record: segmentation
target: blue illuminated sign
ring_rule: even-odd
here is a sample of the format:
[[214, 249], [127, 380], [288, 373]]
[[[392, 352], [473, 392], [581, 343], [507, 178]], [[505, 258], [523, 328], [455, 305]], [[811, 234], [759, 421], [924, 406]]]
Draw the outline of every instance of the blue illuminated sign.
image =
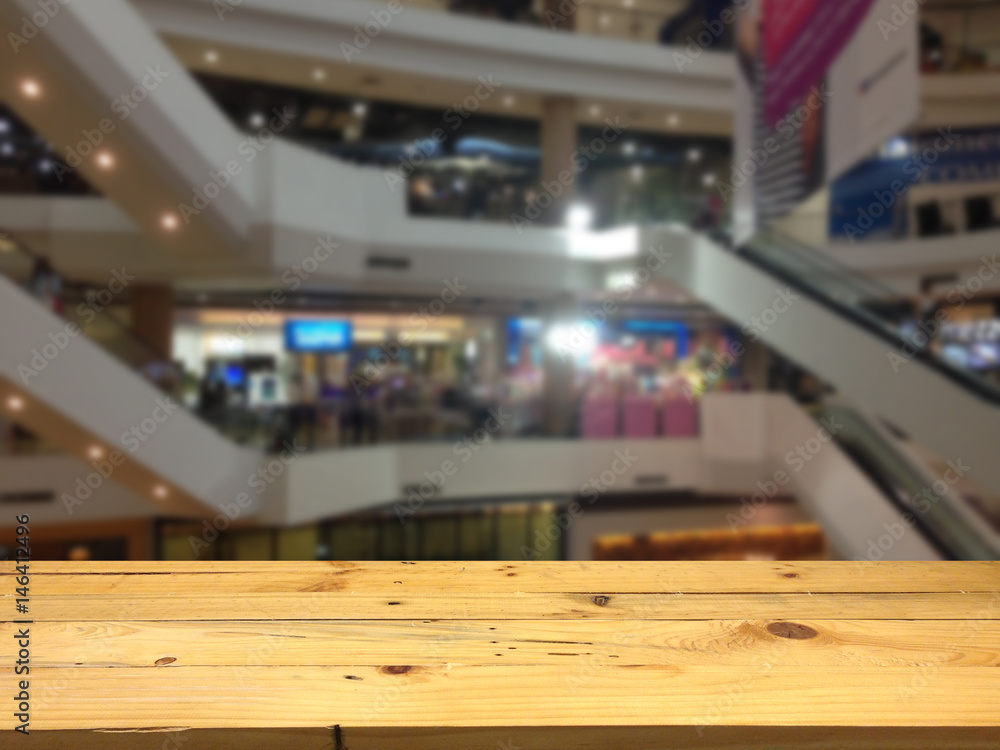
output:
[[340, 320], [288, 320], [285, 325], [285, 347], [287, 351], [306, 352], [340, 352], [349, 350], [352, 343], [352, 326], [350, 321]]

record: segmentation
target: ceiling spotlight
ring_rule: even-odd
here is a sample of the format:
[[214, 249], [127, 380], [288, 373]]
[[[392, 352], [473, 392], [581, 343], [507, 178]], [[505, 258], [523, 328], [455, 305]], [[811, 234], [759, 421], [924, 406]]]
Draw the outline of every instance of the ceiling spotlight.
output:
[[312, 76], [314, 80], [318, 81], [322, 81], [326, 79], [326, 71], [321, 68], [315, 68], [312, 72]]
[[258, 128], [262, 127], [265, 123], [265, 117], [262, 113], [258, 112], [253, 112], [249, 118], [249, 122], [250, 126], [254, 128]]
[[680, 116], [674, 113], [667, 115], [666, 122], [669, 127], [678, 127], [680, 123]]
[[599, 17], [599, 23], [601, 27], [605, 27], [609, 26], [611, 22], [611, 18], [609, 14], [605, 13]]
[[153, 487], [153, 494], [156, 499], [160, 500], [165, 499], [168, 495], [168, 490], [164, 485], [160, 484]]
[[4, 134], [10, 132], [10, 122], [5, 119], [0, 119], [0, 134]]
[[695, 163], [699, 162], [703, 156], [699, 148], [691, 148], [687, 153], [687, 158], [690, 162]]
[[600, 105], [594, 104], [590, 106], [589, 111], [590, 115], [595, 117], [600, 115], [601, 110]]
[[35, 98], [39, 96], [41, 92], [41, 88], [37, 82], [28, 78], [27, 80], [23, 81], [21, 85], [21, 91], [26, 97]]
[[109, 152], [103, 151], [96, 155], [96, 162], [99, 167], [103, 169], [111, 169], [114, 165], [114, 158]]
[[45, 158], [47, 159], [42, 159], [39, 163], [39, 170], [44, 173], [48, 173], [53, 169], [54, 165], [53, 160]]
[[354, 116], [359, 117], [365, 117], [368, 111], [367, 103], [362, 102], [357, 102], [353, 105], [352, 110]]
[[217, 63], [219, 59], [219, 55], [217, 51], [213, 49], [208, 49], [204, 54], [204, 59], [206, 63], [213, 64]]
[[631, 176], [633, 181], [637, 182], [641, 181], [644, 175], [644, 170], [642, 164], [635, 164], [631, 169]]
[[16, 396], [12, 396], [7, 399], [7, 404], [8, 408], [12, 411], [18, 411], [22, 410], [24, 406], [24, 402], [20, 397]]
[[103, 450], [100, 446], [94, 445], [89, 448], [87, 453], [89, 458], [93, 460], [98, 460], [102, 458], [104, 454]]
[[0, 153], [4, 156], [9, 156], [14, 155], [15, 149], [12, 143], [8, 142], [4, 142], [0, 147]]
[[622, 151], [625, 156], [634, 156], [636, 152], [636, 145], [633, 141], [628, 141], [623, 144]]
[[514, 106], [516, 100], [514, 96], [508, 94], [503, 97], [503, 105], [508, 108]]
[[706, 173], [702, 178], [702, 183], [704, 187], [711, 187], [716, 181], [716, 175], [713, 173]]
[[173, 214], [165, 214], [161, 219], [161, 225], [165, 230], [170, 231], [177, 229], [179, 223], [177, 217]]
[[635, 5], [635, 0], [623, 0], [623, 6], [627, 8], [631, 8]]

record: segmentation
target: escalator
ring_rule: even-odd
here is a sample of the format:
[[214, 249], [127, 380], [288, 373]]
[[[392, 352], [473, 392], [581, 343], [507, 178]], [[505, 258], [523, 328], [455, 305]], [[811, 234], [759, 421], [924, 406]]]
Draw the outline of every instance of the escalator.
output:
[[[765, 232], [735, 251], [716, 240], [675, 227], [657, 227], [646, 230], [642, 244], [671, 248], [672, 256], [662, 272], [739, 325], [752, 340], [759, 340], [829, 384], [845, 399], [893, 424], [944, 460], [961, 461], [970, 466], [969, 475], [991, 492], [1000, 496], [1000, 462], [994, 457], [1000, 441], [1000, 387], [976, 372], [955, 365], [906, 325], [913, 304], [903, 296], [838, 264], [829, 254], [803, 245], [774, 231]], [[984, 259], [984, 273], [993, 273], [988, 259]]]
[[[833, 437], [839, 446], [895, 506], [902, 521], [891, 530], [897, 533], [912, 527], [947, 560], [1000, 560], [1000, 538], [993, 513], [979, 502], [970, 502], [960, 484], [962, 465], [954, 465], [958, 472], [946, 463], [938, 470], [909, 450], [905, 437], [888, 425], [839, 400], [832, 399], [826, 401], [815, 410], [815, 416], [826, 423], [842, 426]], [[865, 556], [872, 560], [887, 551], [879, 547], [877, 540], [872, 540]]]
[[[168, 385], [174, 365], [134, 336], [109, 308], [121, 284], [90, 290], [62, 283], [62, 294], [44, 296], [29, 293], [22, 284], [41, 270], [38, 259], [9, 237], [0, 235], [0, 408], [10, 420], [60, 451], [79, 458], [94, 472], [81, 477], [76, 496], [62, 499], [70, 516], [78, 503], [100, 502], [100, 486], [108, 479], [127, 487], [156, 506], [163, 515], [198, 518], [217, 514], [219, 505], [246, 491], [248, 478], [259, 468], [260, 452], [238, 446], [182, 407]], [[240, 508], [249, 517], [266, 498], [257, 495]]]

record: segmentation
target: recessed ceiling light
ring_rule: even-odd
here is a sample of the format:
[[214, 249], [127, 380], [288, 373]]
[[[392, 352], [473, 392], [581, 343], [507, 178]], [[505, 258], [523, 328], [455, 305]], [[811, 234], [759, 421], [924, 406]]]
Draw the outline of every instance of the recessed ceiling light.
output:
[[16, 396], [12, 396], [7, 399], [7, 404], [8, 408], [12, 411], [18, 411], [22, 410], [24, 406], [24, 402], [20, 397]]
[[611, 18], [609, 14], [605, 13], [599, 17], [599, 24], [603, 27], [607, 27], [611, 22]]
[[114, 158], [108, 151], [102, 151], [96, 155], [96, 162], [99, 167], [103, 169], [111, 169], [114, 165]]
[[0, 134], [4, 134], [10, 132], [10, 122], [5, 119], [0, 119]]
[[54, 164], [52, 160], [47, 158], [40, 160], [38, 167], [41, 172], [46, 173], [50, 172], [53, 168]]
[[713, 173], [707, 173], [703, 175], [702, 182], [705, 187], [711, 187], [716, 181], [716, 175]]
[[503, 103], [505, 107], [512, 107], [516, 102], [516, 98], [512, 95], [507, 94], [503, 98]]
[[258, 128], [262, 127], [265, 123], [265, 116], [259, 112], [255, 112], [250, 115], [249, 120], [251, 127]]
[[641, 181], [644, 175], [644, 170], [642, 164], [635, 164], [631, 169], [631, 176], [633, 180], [637, 182]]
[[161, 225], [165, 230], [170, 231], [177, 229], [178, 225], [178, 218], [173, 214], [165, 214], [161, 219]]
[[217, 63], [219, 59], [219, 55], [217, 51], [213, 49], [208, 49], [204, 54], [204, 58], [207, 63], [212, 64]]
[[319, 81], [325, 80], [327, 74], [325, 70], [321, 68], [315, 68], [312, 72], [312, 76], [314, 80]]
[[14, 155], [15, 149], [12, 143], [8, 142], [4, 142], [0, 147], [0, 154], [5, 156], [9, 156]]
[[666, 120], [668, 127], [675, 127], [679, 126], [680, 122], [680, 116], [676, 114], [672, 113], [667, 116]]
[[23, 81], [21, 85], [21, 90], [24, 95], [30, 98], [35, 98], [39, 96], [41, 92], [41, 88], [37, 82], [28, 78], [27, 80]]
[[601, 112], [600, 105], [594, 104], [589, 107], [589, 112], [591, 116], [599, 116]]
[[88, 448], [88, 457], [94, 460], [98, 460], [102, 458], [104, 454], [103, 449], [99, 446], [95, 445]]
[[353, 105], [352, 110], [353, 114], [357, 117], [363, 117], [367, 115], [368, 109], [367, 105], [363, 102], [357, 102]]
[[625, 156], [633, 156], [636, 152], [636, 145], [633, 141], [628, 141], [623, 144], [622, 150]]
[[687, 153], [687, 157], [690, 162], [695, 163], [699, 162], [703, 156], [699, 148], [691, 148]]
[[160, 499], [165, 499], [168, 495], [168, 490], [164, 485], [160, 484], [161, 485], [156, 485], [153, 489], [153, 494], [155, 498]]
[[629, 8], [633, 7], [635, 3], [635, 0], [623, 0], [623, 3], [624, 7]]

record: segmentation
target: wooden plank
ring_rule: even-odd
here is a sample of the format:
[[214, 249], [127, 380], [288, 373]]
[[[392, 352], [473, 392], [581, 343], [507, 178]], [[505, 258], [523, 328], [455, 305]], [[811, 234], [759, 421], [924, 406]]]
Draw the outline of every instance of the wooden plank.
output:
[[[355, 591], [392, 594], [416, 590], [479, 588], [496, 593], [530, 590], [539, 593], [807, 593], [921, 593], [994, 592], [1000, 590], [1000, 562], [953, 562], [946, 565], [930, 562], [843, 563], [839, 562], [706, 562], [695, 564], [680, 562], [605, 562], [601, 563], [503, 562], [453, 562], [228, 562], [98, 563], [32, 562], [34, 582], [42, 594], [76, 593], [83, 584], [94, 594], [133, 593], [148, 586], [144, 578], [155, 575], [159, 586], [171, 586], [186, 593], [264, 593], [302, 591]], [[12, 564], [0, 562], [0, 575], [15, 575]], [[10, 587], [0, 587], [0, 595], [10, 596]]]
[[[30, 589], [32, 744], [58, 750], [208, 750], [306, 750], [420, 750], [442, 747], [500, 750], [747, 748], [980, 750], [1000, 748], [1000, 568], [998, 564], [661, 563], [557, 564], [527, 563], [352, 563], [112, 565], [100, 564], [31, 565]], [[0, 565], [0, 667], [5, 685], [14, 686], [13, 564]], [[14, 727], [13, 711], [0, 712], [0, 731]]]
[[[594, 620], [817, 619], [937, 619], [941, 620], [1000, 619], [1000, 593], [945, 594], [941, 593], [867, 594], [618, 594], [599, 589], [591, 593], [554, 594], [529, 592], [469, 593], [464, 589], [451, 594], [439, 589], [392, 597], [361, 592], [279, 593], [231, 595], [223, 588], [218, 595], [189, 596], [174, 589], [160, 596], [90, 595], [79, 589], [76, 595], [32, 596], [30, 615], [36, 621], [103, 621], [114, 620], [179, 621], [304, 619], [309, 620], [429, 620], [433, 619], [484, 620], [590, 619]], [[10, 612], [14, 603], [0, 601], [0, 607]]]
[[843, 727], [590, 727], [517, 727], [371, 729], [344, 727], [309, 729], [202, 730], [169, 728], [160, 732], [37, 731], [20, 744], [52, 750], [252, 750], [534, 750], [611, 750], [619, 747], [625, 750], [785, 750], [995, 750], [1000, 744], [1000, 731], [992, 728], [948, 727], [925, 727], [911, 733], [898, 728], [866, 727], [863, 732]]
[[[579, 726], [583, 720], [610, 726], [712, 726], [716, 725], [855, 726], [1000, 726], [1000, 669], [988, 667], [833, 667], [822, 669], [763, 664], [753, 669], [651, 665], [583, 670], [553, 666], [421, 666], [384, 664], [379, 666], [222, 667], [81, 669], [77, 668], [44, 668], [31, 671], [37, 699], [32, 723], [38, 730], [188, 726], [192, 728], [367, 727]], [[0, 714], [0, 730], [13, 728], [14, 718]], [[12, 680], [12, 669], [3, 669], [5, 680]]]
[[[35, 623], [32, 634], [44, 647], [31, 661], [35, 667], [155, 667], [158, 661], [172, 658], [171, 668], [249, 664], [265, 666], [372, 665], [372, 654], [392, 664], [427, 665], [458, 663], [465, 665], [557, 665], [592, 670], [603, 666], [664, 665], [753, 667], [773, 658], [779, 646], [783, 666], [925, 666], [929, 664], [1000, 667], [1000, 621], [978, 621], [969, 627], [957, 627], [952, 621], [891, 621], [797, 620], [797, 624], [810, 628], [817, 635], [803, 640], [782, 639], [783, 628], [770, 621], [527, 621], [286, 621], [278, 620], [266, 623], [239, 621], [209, 622], [117, 622]], [[0, 629], [0, 664], [13, 664], [17, 650], [13, 624]]]

